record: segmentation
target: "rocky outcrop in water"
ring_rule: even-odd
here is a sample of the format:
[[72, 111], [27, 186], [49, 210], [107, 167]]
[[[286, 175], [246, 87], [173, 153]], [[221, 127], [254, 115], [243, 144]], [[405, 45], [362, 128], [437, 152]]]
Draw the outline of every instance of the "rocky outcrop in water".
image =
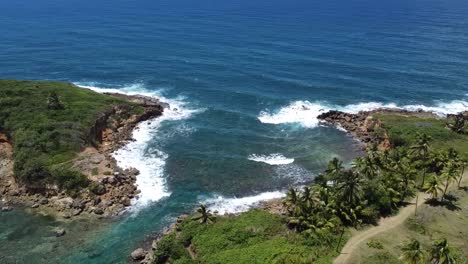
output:
[[375, 144], [381, 149], [387, 149], [391, 147], [390, 141], [386, 131], [383, 126], [381, 121], [374, 117], [373, 114], [384, 111], [389, 112], [408, 112], [404, 110], [387, 110], [379, 109], [381, 110], [369, 111], [363, 111], [356, 114], [347, 113], [335, 110], [331, 110], [316, 117], [323, 122], [339, 126], [367, 145]]

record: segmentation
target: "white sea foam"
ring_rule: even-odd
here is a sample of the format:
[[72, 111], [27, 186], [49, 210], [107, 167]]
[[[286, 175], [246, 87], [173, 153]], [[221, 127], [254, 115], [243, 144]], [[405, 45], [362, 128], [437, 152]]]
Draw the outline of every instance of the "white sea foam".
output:
[[186, 104], [179, 99], [170, 99], [162, 97], [157, 91], [146, 90], [142, 84], [135, 84], [117, 89], [97, 87], [76, 83], [80, 87], [87, 88], [101, 93], [108, 92], [123, 93], [131, 95], [137, 94], [155, 97], [159, 99], [163, 102], [169, 103], [171, 109], [165, 109], [162, 116], [139, 124], [133, 131], [133, 137], [134, 141], [130, 142], [120, 149], [114, 152], [113, 155], [117, 162], [118, 166], [124, 169], [133, 167], [139, 170], [140, 172], [136, 179], [136, 183], [141, 192], [138, 199], [133, 201], [133, 208], [137, 208], [147, 205], [151, 202], [157, 201], [171, 194], [166, 187], [164, 172], [165, 163], [168, 155], [161, 150], [157, 149], [147, 149], [149, 142], [157, 137], [158, 130], [163, 122], [186, 119], [199, 110], [187, 109]]
[[253, 154], [248, 157], [248, 159], [253, 161], [266, 163], [272, 165], [280, 165], [289, 164], [294, 162], [294, 158], [287, 158], [281, 154], [277, 153], [278, 154], [264, 155], [259, 155]]
[[221, 196], [214, 198], [207, 199], [205, 202], [210, 210], [214, 211], [218, 211], [219, 214], [238, 213], [247, 211], [251, 208], [257, 206], [260, 202], [278, 198], [282, 198], [286, 195], [282, 192], [278, 191], [268, 192], [261, 193], [257, 195], [238, 198], [228, 198]]
[[295, 101], [288, 105], [281, 108], [275, 112], [261, 111], [258, 118], [262, 123], [275, 124], [298, 123], [307, 128], [313, 128], [320, 124], [316, 116], [333, 109], [349, 113], [357, 113], [361, 111], [368, 111], [381, 108], [398, 109], [413, 111], [421, 110], [435, 113], [440, 116], [444, 116], [448, 114], [453, 114], [468, 110], [468, 101], [456, 100], [450, 102], [435, 102], [434, 106], [416, 105], [402, 105], [400, 106], [394, 103], [364, 102], [355, 104], [351, 104], [343, 106], [335, 105], [330, 105], [318, 102], [312, 103], [308, 101]]
[[331, 109], [327, 107], [318, 103], [312, 103], [308, 101], [295, 101], [289, 105], [280, 109], [280, 110], [274, 113], [270, 113], [266, 111], [262, 111], [257, 118], [263, 123], [275, 124], [292, 123], [299, 123], [306, 127], [314, 127], [318, 125], [318, 121], [316, 117], [322, 113], [326, 112]]

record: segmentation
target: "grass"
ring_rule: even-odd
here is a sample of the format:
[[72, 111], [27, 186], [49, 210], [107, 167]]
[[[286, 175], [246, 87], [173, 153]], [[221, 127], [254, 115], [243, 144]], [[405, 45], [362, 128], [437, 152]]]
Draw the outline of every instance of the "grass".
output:
[[402, 263], [398, 258], [401, 254], [401, 244], [405, 242], [410, 238], [414, 238], [420, 241], [424, 249], [429, 249], [432, 241], [436, 239], [447, 238], [450, 244], [454, 249], [458, 258], [458, 263], [468, 263], [468, 241], [466, 237], [468, 234], [468, 212], [466, 209], [468, 205], [468, 191], [465, 189], [459, 189], [449, 192], [455, 199], [454, 203], [455, 207], [434, 206], [424, 205], [418, 209], [418, 214], [406, 220], [404, 224], [371, 238], [378, 241], [382, 244], [383, 248], [379, 249], [371, 247], [365, 243], [361, 243], [360, 247], [353, 253], [352, 263], [370, 263], [374, 264], [385, 263]]
[[[315, 241], [287, 228], [284, 217], [272, 214], [263, 210], [255, 209], [234, 217], [219, 217], [214, 224], [204, 225], [190, 219], [185, 220], [180, 226], [180, 231], [164, 237], [155, 253], [159, 256], [169, 256], [174, 263], [257, 263], [330, 263], [337, 254], [335, 249], [338, 238], [336, 236], [332, 245], [324, 245], [319, 241]], [[192, 261], [186, 248], [190, 243], [196, 254], [196, 259]], [[346, 243], [343, 239], [342, 244]]]
[[[41, 188], [46, 184], [57, 184], [64, 189], [78, 189], [87, 185], [87, 180], [81, 173], [70, 170], [69, 161], [74, 158], [79, 151], [86, 146], [98, 144], [91, 130], [99, 114], [111, 109], [113, 105], [127, 106], [134, 111], [140, 111], [139, 107], [129, 102], [110, 96], [97, 93], [90, 90], [79, 88], [69, 83], [55, 82], [29, 81], [0, 80], [0, 131], [7, 134], [13, 140], [15, 167], [15, 175], [20, 182], [32, 188]], [[64, 105], [64, 109], [53, 110], [48, 108], [48, 98], [52, 91], [56, 93]]]
[[430, 117], [426, 115], [417, 115], [405, 116], [400, 114], [389, 113], [377, 114], [376, 117], [381, 120], [385, 128], [388, 132], [392, 144], [396, 146], [412, 145], [416, 140], [417, 133], [424, 133], [432, 137], [431, 147], [436, 150], [446, 150], [452, 147], [460, 153], [463, 157], [468, 158], [468, 135], [458, 134], [450, 130], [445, 127], [445, 119]]

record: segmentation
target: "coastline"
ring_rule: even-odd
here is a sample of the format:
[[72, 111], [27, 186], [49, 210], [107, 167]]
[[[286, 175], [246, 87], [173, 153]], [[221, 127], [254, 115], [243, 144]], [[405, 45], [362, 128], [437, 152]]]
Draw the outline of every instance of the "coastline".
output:
[[[388, 132], [382, 122], [377, 115], [382, 114], [387, 114], [398, 115], [407, 117], [430, 118], [442, 119], [443, 118], [432, 112], [420, 110], [412, 111], [401, 109], [380, 108], [369, 111], [361, 111], [357, 113], [349, 113], [333, 110], [320, 114], [317, 118], [319, 122], [325, 125], [331, 125], [343, 130], [361, 142], [364, 149], [374, 146], [383, 151], [394, 147], [391, 142]], [[132, 252], [129, 263], [150, 263], [153, 258], [153, 252], [157, 249], [159, 241], [165, 236], [167, 236], [179, 229], [178, 225], [188, 217], [192, 216], [194, 213], [180, 215], [176, 221], [155, 235], [150, 236], [141, 243], [141, 247]], [[249, 207], [248, 211], [258, 209], [264, 210], [270, 213], [280, 215], [286, 215], [287, 212], [283, 205], [282, 198], [275, 198], [264, 200]], [[237, 213], [229, 213], [217, 215], [221, 217], [236, 217], [244, 212]], [[217, 214], [217, 210], [212, 213]]]
[[[114, 156], [114, 153], [128, 144], [135, 140], [133, 134], [140, 124], [159, 118], [163, 113], [165, 109], [170, 108], [169, 104], [162, 102], [155, 98], [142, 95], [129, 95], [121, 93], [103, 93], [126, 101], [143, 108], [143, 112], [135, 113], [128, 107], [116, 105], [99, 115], [89, 131], [90, 136], [95, 138], [97, 144], [88, 145], [71, 160], [73, 167], [91, 180], [91, 191], [84, 190], [76, 197], [72, 197], [64, 192], [58, 192], [54, 190], [48, 190], [43, 194], [31, 193], [25, 188], [16, 183], [13, 173], [13, 146], [6, 134], [0, 134], [0, 152], [2, 156], [0, 167], [0, 171], [5, 176], [0, 179], [0, 192], [2, 196], [2, 205], [1, 209], [4, 213], [18, 207], [32, 213], [51, 215], [56, 218], [63, 219], [90, 217], [99, 219], [113, 217], [123, 214], [132, 206], [133, 201], [138, 200], [140, 191], [136, 185], [136, 181], [139, 171], [135, 168], [121, 168]], [[90, 89], [73, 85], [79, 89]]]

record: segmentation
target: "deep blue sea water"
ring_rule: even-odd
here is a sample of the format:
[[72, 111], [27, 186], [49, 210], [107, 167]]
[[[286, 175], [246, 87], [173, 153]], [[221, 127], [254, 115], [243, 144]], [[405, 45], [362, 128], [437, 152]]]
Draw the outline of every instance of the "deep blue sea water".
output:
[[[124, 263], [129, 253], [145, 239], [145, 235], [160, 230], [182, 212], [190, 211], [200, 202], [209, 203], [213, 209], [230, 212], [244, 210], [258, 200], [278, 196], [289, 186], [307, 183], [324, 168], [328, 160], [336, 156], [348, 162], [361, 151], [359, 144], [339, 129], [320, 126], [315, 117], [328, 109], [338, 109], [351, 112], [383, 106], [424, 109], [444, 114], [468, 109], [468, 2], [464, 0], [343, 0], [316, 1], [240, 0], [159, 1], [127, 0], [0, 0], [0, 78], [68, 81], [94, 89], [111, 88], [125, 92], [144, 93], [159, 96], [171, 103], [171, 108], [163, 118], [143, 125], [135, 135], [137, 141], [116, 155], [123, 166], [136, 166], [143, 172], [139, 182], [143, 195], [130, 214], [106, 224], [64, 223], [45, 217], [31, 217], [20, 210], [0, 216], [0, 263]], [[49, 229], [64, 224], [70, 232], [63, 238], [53, 238]]]

